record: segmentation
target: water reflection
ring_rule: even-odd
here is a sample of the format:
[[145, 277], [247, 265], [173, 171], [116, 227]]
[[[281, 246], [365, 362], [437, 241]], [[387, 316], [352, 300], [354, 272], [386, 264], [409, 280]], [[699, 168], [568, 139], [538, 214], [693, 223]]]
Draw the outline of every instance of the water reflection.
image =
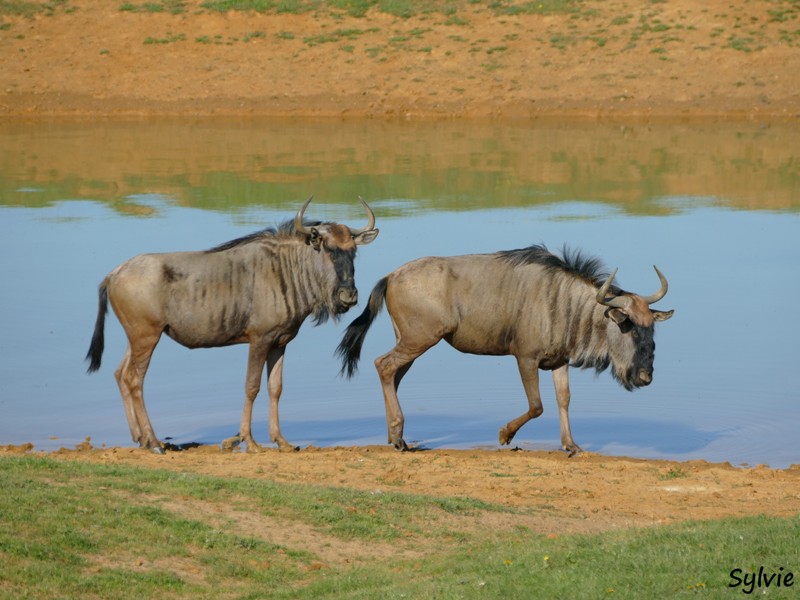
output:
[[[793, 443], [800, 421], [793, 371], [800, 326], [792, 302], [800, 293], [798, 227], [798, 150], [785, 130], [707, 126], [705, 138], [697, 128], [623, 130], [618, 127], [562, 125], [530, 126], [359, 123], [285, 124], [208, 123], [3, 126], [0, 171], [0, 322], [3, 332], [0, 368], [0, 444], [30, 442], [45, 450], [74, 445], [89, 435], [96, 444], [131, 444], [113, 373], [126, 344], [116, 319], [108, 319], [105, 363], [99, 374], [87, 377], [83, 361], [96, 313], [96, 285], [115, 265], [140, 252], [207, 248], [291, 216], [306, 195], [316, 193], [310, 216], [352, 221], [364, 217], [355, 197], [362, 193], [376, 210], [381, 237], [359, 253], [356, 276], [363, 298], [376, 280], [401, 264], [422, 255], [496, 251], [542, 242], [557, 250], [566, 241], [604, 259], [630, 290], [654, 288], [653, 262], [670, 278], [670, 293], [657, 307], [676, 309], [676, 316], [658, 327], [655, 383], [634, 393], [625, 392], [607, 376], [577, 371], [572, 378], [572, 425], [576, 441], [589, 451], [650, 457], [695, 458], [785, 466], [800, 461]], [[360, 374], [349, 383], [339, 379], [332, 353], [345, 327], [360, 307], [338, 324], [304, 328], [287, 350], [282, 408], [284, 433], [293, 443], [321, 445], [385, 443], [383, 402], [371, 360], [394, 344], [387, 315], [375, 322], [365, 345]], [[407, 438], [427, 447], [496, 447], [497, 428], [525, 410], [525, 400], [513, 358], [463, 356], [442, 343], [417, 361], [400, 388]], [[189, 351], [164, 338], [156, 350], [145, 390], [156, 433], [175, 442], [217, 442], [237, 431], [242, 406], [247, 347]], [[546, 414], [523, 428], [514, 441], [524, 448], [557, 448], [558, 420], [549, 377], [541, 378]], [[264, 396], [256, 404], [254, 435], [267, 442], [267, 402]]]
[[763, 126], [751, 123], [623, 125], [548, 121], [535, 123], [334, 121], [153, 120], [102, 123], [0, 124], [0, 202], [7, 205], [43, 206], [58, 200], [82, 198], [104, 200], [123, 213], [147, 214], [149, 210], [135, 199], [142, 192], [165, 195], [182, 206], [228, 211], [255, 206], [283, 207], [314, 192], [324, 201], [348, 202], [358, 194], [371, 198], [397, 198], [418, 200], [426, 208], [452, 210], [479, 209], [487, 205], [517, 207], [577, 200], [615, 204], [630, 213], [657, 214], [667, 208], [652, 203], [653, 198], [686, 196], [715, 198], [729, 206], [752, 209], [795, 210], [800, 206], [800, 131], [789, 125]]

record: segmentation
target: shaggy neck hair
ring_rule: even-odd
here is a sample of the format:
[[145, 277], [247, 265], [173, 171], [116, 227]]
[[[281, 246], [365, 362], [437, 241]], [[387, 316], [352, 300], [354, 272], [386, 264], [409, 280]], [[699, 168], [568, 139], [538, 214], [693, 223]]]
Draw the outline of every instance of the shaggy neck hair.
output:
[[[275, 227], [270, 227], [221, 244], [205, 251], [208, 255], [235, 249], [241, 249], [250, 244], [258, 244], [273, 257], [273, 269], [280, 284], [284, 298], [292, 306], [309, 308], [315, 325], [320, 325], [330, 319], [337, 321], [339, 314], [330, 289], [336, 283], [331, 280], [332, 274], [321, 268], [319, 259], [308, 260], [304, 244], [291, 243], [305, 237], [297, 233], [294, 219], [289, 219]], [[334, 250], [331, 253], [335, 269], [337, 260], [353, 260], [354, 251], [350, 253]], [[304, 220], [304, 227], [322, 227], [333, 224], [328, 222]], [[287, 271], [287, 264], [292, 267]]]
[[[598, 288], [608, 279], [609, 273], [599, 258], [585, 255], [579, 250], [574, 250], [565, 243], [560, 256], [550, 252], [546, 246], [534, 244], [528, 247], [514, 250], [501, 251], [497, 253], [501, 259], [515, 266], [521, 266], [533, 264], [540, 265], [548, 270], [565, 272], [585, 281]], [[615, 294], [620, 292], [620, 289], [612, 284], [610, 291]]]
[[[266, 238], [283, 239], [289, 239], [296, 234], [294, 219], [289, 219], [282, 223], [276, 227], [269, 227], [261, 230], [224, 243], [205, 251], [208, 253], [219, 252], [231, 249], [246, 244]], [[318, 227], [331, 224], [327, 222], [304, 220], [303, 224], [307, 227]]]

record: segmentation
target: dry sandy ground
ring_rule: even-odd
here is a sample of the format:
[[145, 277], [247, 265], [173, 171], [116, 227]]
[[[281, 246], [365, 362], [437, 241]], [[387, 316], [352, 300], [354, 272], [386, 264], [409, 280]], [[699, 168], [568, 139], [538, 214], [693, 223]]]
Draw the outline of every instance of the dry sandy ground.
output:
[[[533, 118], [541, 116], [796, 119], [800, 114], [800, 8], [796, 2], [585, 0], [574, 13], [499, 15], [484, 3], [466, 4], [452, 16], [436, 12], [403, 18], [373, 11], [362, 18], [319, 13], [292, 14], [214, 13], [189, 0], [180, 14], [121, 11], [119, 1], [68, 0], [52, 13], [26, 17], [0, 14], [0, 118], [37, 118], [54, 116], [205, 115]], [[584, 455], [570, 459], [561, 453], [471, 450], [398, 453], [386, 447], [307, 449], [297, 453], [225, 454], [213, 447], [159, 456], [131, 448], [83, 449], [56, 453], [57, 458], [141, 465], [221, 475], [450, 496], [469, 496], [499, 503], [542, 508], [536, 526], [543, 532], [592, 531], [689, 519], [755, 514], [792, 515], [800, 511], [800, 469], [739, 468], [702, 462], [676, 463]], [[19, 453], [21, 448], [7, 448], [0, 454]]]
[[[28, 16], [0, 14], [0, 116], [99, 115], [245, 115], [453, 117], [535, 117], [552, 115], [676, 117], [699, 116], [788, 119], [800, 117], [800, 6], [790, 0], [747, 2], [731, 0], [574, 0], [543, 0], [532, 13], [502, 14], [484, 2], [466, 2], [451, 14], [435, 11], [404, 18], [372, 10], [363, 18], [325, 12], [286, 13], [212, 12], [199, 0], [152, 0], [151, 5], [183, 6], [180, 14], [145, 12], [145, 2], [63, 0], [55, 10]], [[571, 6], [575, 11], [548, 14], [547, 8], [555, 4]], [[531, 4], [520, 0], [504, 0], [502, 6]], [[123, 3], [136, 10], [119, 10]], [[434, 0], [416, 5], [438, 5]]]

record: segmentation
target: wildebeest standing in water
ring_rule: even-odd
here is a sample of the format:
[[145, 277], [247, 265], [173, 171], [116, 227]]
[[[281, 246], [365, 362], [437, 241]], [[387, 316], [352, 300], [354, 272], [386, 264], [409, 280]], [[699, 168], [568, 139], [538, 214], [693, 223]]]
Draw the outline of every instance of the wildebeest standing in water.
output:
[[351, 377], [356, 370], [365, 335], [384, 302], [391, 317], [397, 341], [395, 347], [375, 360], [385, 400], [389, 440], [397, 449], [408, 449], [403, 437], [404, 417], [397, 398], [397, 388], [416, 358], [443, 339], [461, 352], [483, 355], [515, 355], [528, 401], [528, 410], [499, 430], [499, 442], [508, 445], [522, 425], [543, 413], [539, 387], [539, 369], [552, 371], [559, 411], [562, 448], [573, 454], [580, 451], [571, 434], [568, 414], [569, 398], [568, 366], [595, 368], [599, 373], [611, 365], [614, 378], [628, 390], [650, 384], [653, 376], [654, 322], [668, 319], [674, 313], [652, 310], [648, 306], [666, 295], [668, 282], [656, 267], [662, 288], [654, 295], [645, 297], [622, 290], [612, 284], [616, 271], [608, 277], [597, 258], [587, 258], [565, 247], [562, 258], [551, 253], [543, 246], [536, 245], [523, 249], [478, 255], [421, 258], [403, 265], [376, 283], [365, 310], [347, 329], [337, 351], [343, 360], [342, 372]]
[[87, 358], [90, 373], [99, 369], [104, 345], [104, 322], [109, 300], [126, 333], [129, 346], [115, 374], [134, 442], [161, 454], [164, 448], [154, 433], [143, 399], [143, 382], [152, 354], [163, 332], [187, 348], [217, 347], [243, 343], [250, 344], [245, 389], [245, 399], [239, 434], [233, 441], [246, 443], [248, 452], [260, 449], [251, 434], [252, 410], [266, 364], [270, 402], [269, 434], [282, 450], [294, 449], [281, 434], [277, 407], [282, 390], [282, 367], [285, 348], [310, 314], [318, 324], [344, 313], [358, 302], [353, 272], [356, 246], [371, 243], [378, 234], [372, 209], [361, 199], [368, 214], [368, 225], [360, 230], [332, 222], [304, 222], [303, 216], [310, 197], [291, 220], [274, 229], [267, 229], [204, 251], [138, 255], [117, 267], [100, 283], [97, 321]]

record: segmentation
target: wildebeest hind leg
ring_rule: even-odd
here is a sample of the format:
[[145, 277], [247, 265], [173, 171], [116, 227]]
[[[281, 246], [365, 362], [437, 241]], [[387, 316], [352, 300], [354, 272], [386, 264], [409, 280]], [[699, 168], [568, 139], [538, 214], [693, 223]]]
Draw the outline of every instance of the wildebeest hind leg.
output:
[[391, 351], [375, 359], [375, 365], [381, 381], [385, 404], [388, 433], [388, 442], [394, 445], [398, 450], [405, 451], [409, 448], [403, 438], [404, 418], [397, 394], [397, 390], [402, 379], [408, 371], [416, 358], [424, 352], [427, 348], [420, 351], [410, 351], [396, 346]]
[[561, 440], [562, 448], [569, 452], [571, 457], [572, 456], [583, 451], [573, 440], [570, 428], [568, 408], [569, 408], [570, 398], [568, 371], [568, 366], [566, 365], [552, 372], [559, 412]]
[[518, 367], [529, 405], [528, 411], [519, 417], [511, 421], [499, 431], [499, 444], [504, 445], [509, 444], [519, 429], [530, 420], [542, 415], [543, 409], [539, 388], [539, 380], [538, 367], [535, 361], [528, 359], [517, 357]]
[[129, 347], [117, 372], [115, 373], [123, 400], [130, 425], [132, 416], [138, 426], [131, 431], [135, 441], [137, 437], [141, 447], [148, 448], [157, 453], [163, 453], [163, 448], [155, 433], [146, 410], [143, 395], [143, 385], [145, 377], [153, 351], [161, 335], [153, 333], [149, 335], [141, 334], [134, 338], [129, 337]]
[[133, 407], [133, 402], [131, 394], [127, 384], [121, 376], [124, 371], [129, 368], [128, 364], [130, 360], [130, 347], [129, 345], [115, 374], [115, 377], [117, 381], [122, 399], [125, 412], [131, 434], [132, 440], [136, 443], [140, 443], [141, 439], [141, 429]]

